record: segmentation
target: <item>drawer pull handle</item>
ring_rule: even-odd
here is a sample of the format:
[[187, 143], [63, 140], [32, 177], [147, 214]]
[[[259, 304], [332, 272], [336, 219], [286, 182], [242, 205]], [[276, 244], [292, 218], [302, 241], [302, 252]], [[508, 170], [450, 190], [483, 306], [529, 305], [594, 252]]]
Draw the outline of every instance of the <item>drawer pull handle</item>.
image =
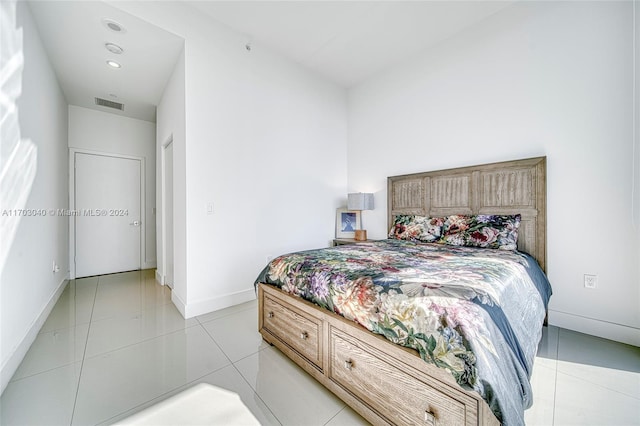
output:
[[306, 340], [308, 338], [308, 334], [305, 330], [303, 333], [302, 331], [300, 336], [302, 340]]
[[345, 360], [344, 365], [344, 367], [348, 370], [352, 370], [353, 366], [353, 362], [350, 360]]
[[269, 317], [267, 318], [272, 318], [274, 317], [274, 313], [272, 312], [268, 312], [267, 316]]
[[437, 425], [436, 418], [434, 413], [430, 411], [425, 411], [425, 415], [424, 420], [425, 420], [425, 424], [431, 426], [435, 426]]

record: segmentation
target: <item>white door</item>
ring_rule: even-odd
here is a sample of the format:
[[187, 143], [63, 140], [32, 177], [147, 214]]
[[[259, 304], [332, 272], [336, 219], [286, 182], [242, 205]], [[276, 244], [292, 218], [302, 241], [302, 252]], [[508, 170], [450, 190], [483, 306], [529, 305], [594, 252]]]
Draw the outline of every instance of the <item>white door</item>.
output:
[[82, 277], [110, 273], [141, 269], [141, 179], [141, 160], [91, 154], [75, 153], [75, 251], [76, 277]]
[[165, 250], [164, 256], [165, 260], [165, 272], [164, 283], [173, 289], [174, 281], [174, 267], [173, 244], [173, 143], [169, 143], [164, 149], [164, 178], [163, 182], [164, 188], [164, 207], [163, 214], [165, 227], [164, 228]]

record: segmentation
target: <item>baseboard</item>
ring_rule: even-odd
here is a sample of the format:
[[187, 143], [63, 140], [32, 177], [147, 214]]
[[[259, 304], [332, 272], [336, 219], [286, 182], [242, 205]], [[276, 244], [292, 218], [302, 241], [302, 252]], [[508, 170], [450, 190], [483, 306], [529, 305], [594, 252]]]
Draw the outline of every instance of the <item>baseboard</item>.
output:
[[31, 346], [35, 340], [39, 332], [65, 288], [69, 279], [69, 273], [67, 273], [60, 283], [39, 315], [31, 324], [26, 334], [19, 344], [14, 348], [11, 354], [1, 368], [0, 373], [1, 389], [0, 394], [3, 393], [6, 387], [22, 361]]
[[164, 285], [164, 278], [156, 268], [155, 274], [155, 278], [157, 282], [161, 285]]
[[171, 299], [173, 303], [183, 317], [183, 318], [187, 319], [186, 312], [187, 311], [186, 307], [186, 303], [179, 297], [175, 291], [171, 291]]
[[549, 323], [552, 325], [607, 339], [635, 346], [640, 346], [640, 328], [623, 325], [571, 314], [559, 311], [549, 310]]
[[[184, 313], [181, 311], [186, 319], [196, 316], [201, 315], [253, 300], [257, 297], [255, 291], [252, 286], [252, 288], [238, 292], [230, 293], [210, 299], [198, 301], [184, 305]], [[179, 311], [182, 308], [178, 307]]]

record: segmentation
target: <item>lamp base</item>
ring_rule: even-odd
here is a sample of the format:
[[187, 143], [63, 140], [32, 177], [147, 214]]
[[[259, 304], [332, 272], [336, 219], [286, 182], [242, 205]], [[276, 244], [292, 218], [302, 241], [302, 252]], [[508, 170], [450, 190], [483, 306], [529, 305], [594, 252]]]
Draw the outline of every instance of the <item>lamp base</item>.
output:
[[355, 230], [355, 235], [354, 239], [357, 241], [366, 241], [367, 239], [367, 231], [365, 230]]

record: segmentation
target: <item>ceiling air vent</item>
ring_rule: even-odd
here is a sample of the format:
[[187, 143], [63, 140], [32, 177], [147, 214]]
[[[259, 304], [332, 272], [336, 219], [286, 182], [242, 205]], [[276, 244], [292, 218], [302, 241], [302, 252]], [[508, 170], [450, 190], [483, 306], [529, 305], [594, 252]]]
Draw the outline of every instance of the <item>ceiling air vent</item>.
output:
[[124, 111], [124, 104], [104, 99], [96, 97], [95, 99], [95, 103], [96, 105], [120, 110], [120, 111]]

